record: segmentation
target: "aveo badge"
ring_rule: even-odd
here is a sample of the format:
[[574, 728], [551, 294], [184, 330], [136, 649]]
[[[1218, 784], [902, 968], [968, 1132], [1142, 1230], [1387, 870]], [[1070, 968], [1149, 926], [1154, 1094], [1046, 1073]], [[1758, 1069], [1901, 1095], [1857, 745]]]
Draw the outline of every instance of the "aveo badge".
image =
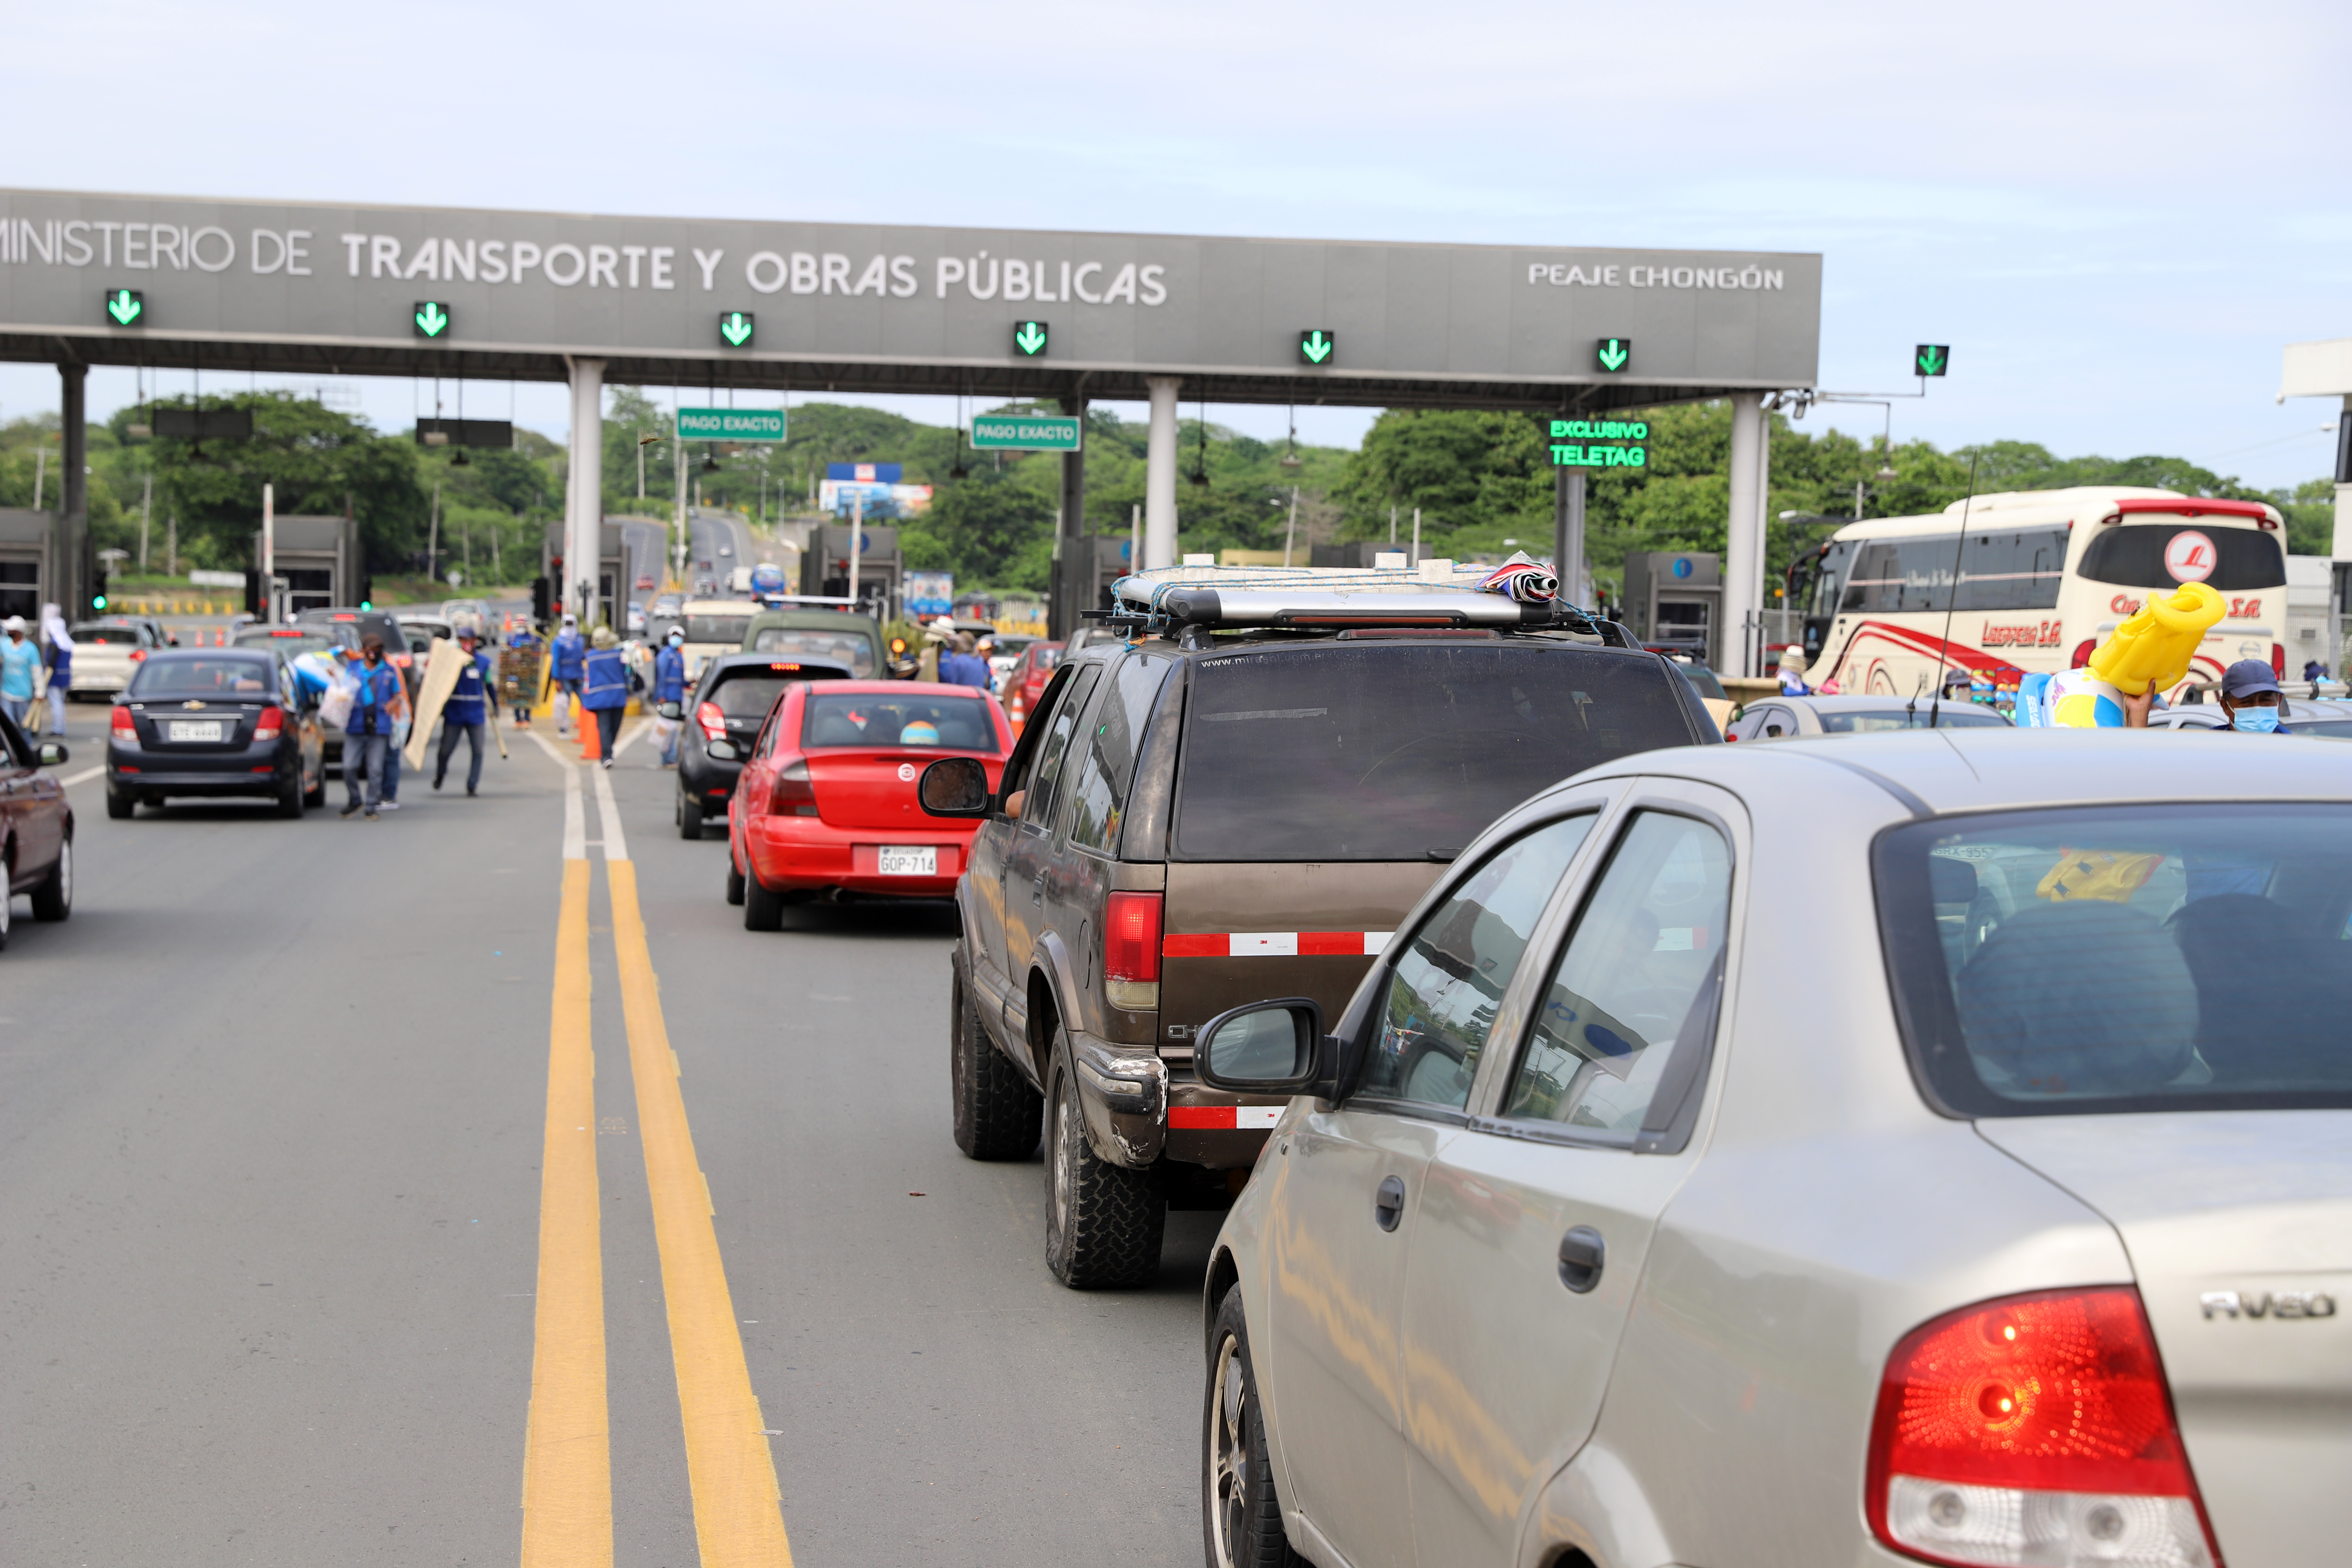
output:
[[903, 782], [913, 782], [917, 775], [917, 770], [911, 763], [902, 763], [897, 770], [899, 780]]
[[2201, 1293], [2200, 1302], [2203, 1318], [2300, 1320], [2335, 1317], [2337, 1304], [2333, 1295], [2319, 1291], [2244, 1292], [2227, 1290]]

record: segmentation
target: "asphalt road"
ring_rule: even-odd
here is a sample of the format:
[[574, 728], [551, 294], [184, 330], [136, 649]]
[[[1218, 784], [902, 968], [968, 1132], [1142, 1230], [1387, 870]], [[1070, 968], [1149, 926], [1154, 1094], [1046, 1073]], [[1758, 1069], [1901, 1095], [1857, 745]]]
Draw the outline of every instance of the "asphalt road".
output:
[[[599, 775], [514, 736], [475, 801], [405, 775], [400, 811], [374, 823], [194, 804], [110, 822], [94, 779], [76, 784], [79, 889], [72, 921], [48, 927], [19, 911], [0, 978], [0, 1558], [22, 1564], [467, 1564], [595, 1562], [600, 1536], [625, 1568], [734, 1562], [830, 1564], [1196, 1563], [1199, 1288], [1215, 1215], [1175, 1215], [1159, 1284], [1132, 1295], [1066, 1292], [1043, 1268], [1041, 1168], [964, 1162], [950, 1143], [944, 1031], [951, 913], [937, 909], [795, 910], [783, 934], [748, 933], [720, 895], [725, 846], [675, 837], [668, 773], [650, 771], [640, 742]], [[94, 763], [100, 709], [74, 711], [79, 774]], [[566, 773], [583, 789], [567, 864]], [[613, 832], [597, 800], [602, 777], [625, 832]]]

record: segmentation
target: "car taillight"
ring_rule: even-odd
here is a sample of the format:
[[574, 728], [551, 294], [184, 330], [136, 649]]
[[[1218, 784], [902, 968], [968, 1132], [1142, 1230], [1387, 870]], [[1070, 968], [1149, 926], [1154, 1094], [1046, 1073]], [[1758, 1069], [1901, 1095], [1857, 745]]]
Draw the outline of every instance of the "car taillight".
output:
[[1104, 929], [1104, 956], [1105, 998], [1111, 1005], [1129, 1011], [1155, 1011], [1159, 1005], [1163, 896], [1156, 892], [1118, 891], [1108, 895]]
[[1865, 1504], [1873, 1532], [1885, 1544], [1929, 1562], [1960, 1565], [2128, 1563], [2200, 1568], [2220, 1561], [2173, 1415], [2167, 1382], [2137, 1291], [2130, 1287], [2035, 1293], [1980, 1304], [1932, 1321], [1906, 1335], [1889, 1356], [1869, 1448]]
[[2286, 669], [2286, 655], [2283, 645], [2273, 643], [2271, 654], [2271, 663], [2274, 678], [2284, 680]]
[[116, 706], [111, 710], [110, 729], [111, 736], [131, 741], [136, 741], [136, 727], [131, 712], [127, 707]]
[[264, 708], [258, 717], [253, 737], [254, 744], [278, 739], [282, 731], [283, 717], [281, 711], [275, 708]]
[[697, 706], [696, 720], [709, 740], [718, 741], [727, 739], [725, 715], [715, 702], [706, 701]]
[[808, 766], [804, 759], [797, 759], [777, 771], [769, 796], [769, 810], [772, 815], [814, 816], [819, 815]]
[[130, 661], [135, 663], [142, 663], [147, 656], [147, 650], [141, 648], [134, 648], [129, 656]]
[[2095, 639], [2084, 640], [2075, 647], [2071, 658], [2070, 668], [2085, 668], [2096, 647]]

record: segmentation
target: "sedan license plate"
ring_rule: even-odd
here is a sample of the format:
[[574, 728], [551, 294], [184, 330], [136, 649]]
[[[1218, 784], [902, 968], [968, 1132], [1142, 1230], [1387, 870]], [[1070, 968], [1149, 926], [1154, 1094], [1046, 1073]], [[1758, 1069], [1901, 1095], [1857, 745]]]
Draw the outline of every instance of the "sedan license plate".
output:
[[225, 737], [225, 723], [220, 721], [169, 721], [167, 724], [167, 740], [176, 743], [219, 743]]
[[937, 847], [932, 846], [886, 846], [878, 847], [878, 874], [886, 876], [937, 876]]

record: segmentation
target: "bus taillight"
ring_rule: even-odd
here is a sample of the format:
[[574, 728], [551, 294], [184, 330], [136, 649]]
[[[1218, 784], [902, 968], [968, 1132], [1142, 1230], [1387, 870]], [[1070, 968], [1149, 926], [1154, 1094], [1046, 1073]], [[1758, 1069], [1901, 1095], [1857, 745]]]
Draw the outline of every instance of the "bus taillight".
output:
[[2090, 639], [2083, 642], [2076, 647], [2072, 656], [2070, 668], [2080, 668], [2087, 665], [2096, 647], [2096, 639]]

